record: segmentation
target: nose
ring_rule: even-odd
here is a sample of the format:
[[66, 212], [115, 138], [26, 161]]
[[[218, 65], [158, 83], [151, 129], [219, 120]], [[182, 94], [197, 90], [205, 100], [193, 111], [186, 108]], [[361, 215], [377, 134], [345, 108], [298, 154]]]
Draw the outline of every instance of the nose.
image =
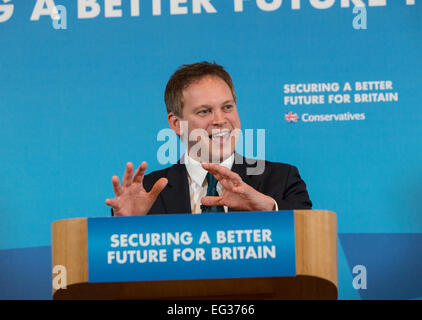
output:
[[224, 114], [221, 110], [217, 109], [213, 114], [213, 118], [212, 123], [214, 126], [220, 126], [225, 124], [226, 123], [226, 119]]

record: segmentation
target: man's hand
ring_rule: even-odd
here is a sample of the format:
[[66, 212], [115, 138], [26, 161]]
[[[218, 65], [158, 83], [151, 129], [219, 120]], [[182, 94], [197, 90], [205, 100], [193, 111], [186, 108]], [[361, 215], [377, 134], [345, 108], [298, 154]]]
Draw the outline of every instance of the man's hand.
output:
[[115, 199], [106, 199], [105, 202], [107, 205], [112, 207], [115, 216], [123, 216], [146, 215], [149, 211], [156, 200], [160, 192], [164, 189], [168, 182], [167, 178], [161, 178], [155, 183], [150, 192], [146, 192], [143, 186], [143, 179], [148, 164], [144, 162], [138, 167], [132, 179], [133, 171], [133, 164], [128, 161], [123, 178], [123, 182], [121, 186], [118, 176], [113, 176], [112, 179], [113, 188], [115, 195]]
[[215, 178], [219, 181], [223, 188], [223, 194], [220, 196], [206, 196], [201, 199], [201, 203], [206, 206], [226, 206], [236, 210], [255, 211], [271, 211], [275, 209], [275, 203], [274, 199], [259, 192], [244, 182], [238, 174], [224, 167], [217, 164], [203, 163], [202, 167], [215, 176]]

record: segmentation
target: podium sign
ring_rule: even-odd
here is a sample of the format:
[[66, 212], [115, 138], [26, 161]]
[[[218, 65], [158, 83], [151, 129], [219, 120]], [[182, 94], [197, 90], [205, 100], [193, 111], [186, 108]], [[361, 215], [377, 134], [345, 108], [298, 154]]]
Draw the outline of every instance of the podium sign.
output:
[[191, 214], [153, 215], [138, 217], [87, 218], [88, 244], [88, 265], [89, 275], [88, 282], [114, 282], [201, 279], [212, 279], [296, 276], [294, 211], [283, 211], [279, 212], [256, 212], [216, 213], [195, 215]]

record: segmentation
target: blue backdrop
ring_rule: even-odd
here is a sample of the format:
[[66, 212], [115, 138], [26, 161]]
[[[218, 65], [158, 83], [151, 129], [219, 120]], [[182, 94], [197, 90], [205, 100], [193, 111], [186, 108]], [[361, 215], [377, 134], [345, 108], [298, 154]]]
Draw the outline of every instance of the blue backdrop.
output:
[[[182, 64], [206, 60], [223, 64], [233, 77], [238, 98], [238, 106], [243, 128], [266, 129], [266, 159], [296, 165], [307, 185], [314, 208], [334, 211], [338, 215], [339, 299], [375, 299], [384, 298], [411, 299], [422, 297], [422, 219], [419, 198], [422, 194], [422, 112], [420, 107], [422, 98], [422, 3], [417, 0], [362, 1], [366, 5], [366, 30], [363, 10], [353, 13], [353, 5], [361, 1], [282, 1], [250, 1], [220, 0], [179, 2], [179, 8], [186, 8], [187, 14], [175, 14], [174, 1], [161, 0], [161, 14], [153, 15], [153, 1], [123, 1], [106, 15], [121, 13], [121, 17], [105, 17], [106, 9], [112, 1], [97, 1], [100, 11], [94, 18], [82, 18], [82, 1], [58, 0], [54, 4], [64, 6], [66, 15], [61, 11], [61, 26], [66, 21], [66, 29], [56, 29], [51, 16], [44, 14], [53, 0], [0, 0], [0, 169], [0, 299], [51, 299], [50, 251], [51, 223], [60, 218], [107, 216], [111, 213], [103, 200], [112, 196], [111, 175], [122, 175], [127, 160], [139, 165], [144, 160], [148, 162], [148, 171], [162, 168], [155, 155], [162, 142], [156, 140], [159, 129], [168, 127], [163, 95], [168, 78]], [[311, 94], [325, 96], [322, 104], [286, 105], [285, 98], [311, 93], [286, 93], [285, 84], [338, 83], [340, 88], [335, 94], [350, 94], [351, 103], [329, 103], [327, 91]], [[367, 288], [357, 289], [353, 285], [353, 268], [357, 265], [367, 266]], [[365, 81], [391, 81], [391, 89], [358, 91], [355, 83]], [[382, 94], [392, 93], [392, 101], [357, 102], [357, 98], [370, 93], [379, 100]], [[209, 13], [210, 7], [202, 7], [202, 13], [193, 13], [193, 4], [208, 3], [218, 12]], [[359, 117], [341, 116], [348, 113]], [[140, 4], [137, 16], [136, 3]]]

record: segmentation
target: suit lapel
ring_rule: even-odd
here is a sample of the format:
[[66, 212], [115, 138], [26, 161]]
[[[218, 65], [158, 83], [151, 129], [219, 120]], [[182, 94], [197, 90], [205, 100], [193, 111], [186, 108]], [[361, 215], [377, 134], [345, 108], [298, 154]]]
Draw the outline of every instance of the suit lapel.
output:
[[168, 182], [167, 186], [161, 193], [167, 213], [191, 213], [190, 195], [188, 182], [187, 175], [187, 171], [185, 165], [178, 163], [169, 168], [167, 175]]

